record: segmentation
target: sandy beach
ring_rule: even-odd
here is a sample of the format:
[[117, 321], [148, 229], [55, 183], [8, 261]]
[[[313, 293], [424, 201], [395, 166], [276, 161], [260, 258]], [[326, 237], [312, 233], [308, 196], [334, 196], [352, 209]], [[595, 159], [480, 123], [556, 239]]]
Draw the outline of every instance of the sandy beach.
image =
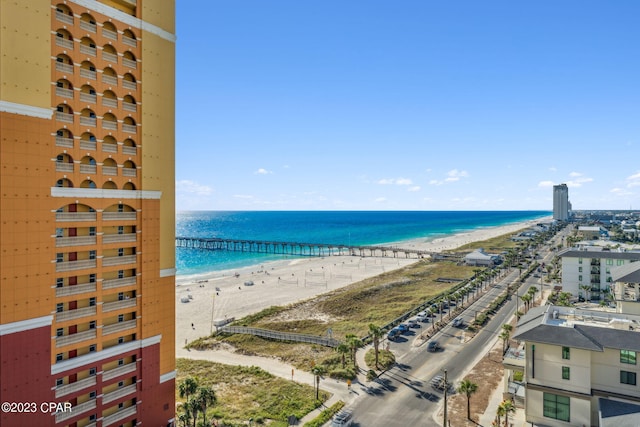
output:
[[[212, 333], [214, 321], [232, 317], [239, 318], [274, 305], [286, 305], [318, 295], [385, 272], [414, 263], [419, 259], [341, 256], [315, 257], [285, 259], [245, 268], [215, 272], [195, 277], [176, 276], [176, 346], [181, 349], [186, 343]], [[456, 248], [468, 243], [487, 239], [520, 230], [545, 220], [545, 218], [503, 226], [485, 228], [431, 240], [419, 239], [388, 244], [392, 246], [436, 252]], [[253, 282], [249, 287], [245, 282]]]

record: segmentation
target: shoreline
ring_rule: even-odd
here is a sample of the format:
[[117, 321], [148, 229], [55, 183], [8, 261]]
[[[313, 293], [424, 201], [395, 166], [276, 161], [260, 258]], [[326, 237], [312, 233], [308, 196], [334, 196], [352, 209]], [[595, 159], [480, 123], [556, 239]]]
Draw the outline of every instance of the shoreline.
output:
[[[233, 317], [237, 319], [275, 305], [284, 306], [322, 294], [380, 274], [421, 261], [417, 258], [398, 258], [364, 257], [345, 255], [332, 255], [323, 257], [293, 257], [240, 268], [214, 271], [196, 275], [176, 276], [176, 346], [181, 349], [186, 343], [210, 334], [213, 330], [214, 321]], [[423, 238], [385, 244], [384, 246], [394, 246], [436, 252], [454, 249], [471, 242], [484, 240], [513, 232], [547, 221], [546, 217], [501, 226], [485, 227], [433, 239]], [[250, 281], [254, 285], [244, 285]]]

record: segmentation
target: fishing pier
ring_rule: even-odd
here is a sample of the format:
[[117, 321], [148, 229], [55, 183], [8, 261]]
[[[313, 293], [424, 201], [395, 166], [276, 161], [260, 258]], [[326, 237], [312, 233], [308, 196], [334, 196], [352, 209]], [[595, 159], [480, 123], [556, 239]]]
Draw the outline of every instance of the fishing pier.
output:
[[347, 255], [365, 257], [423, 258], [434, 254], [426, 251], [393, 247], [394, 246], [364, 246], [337, 244], [305, 243], [301, 242], [287, 242], [209, 238], [185, 237], [175, 237], [176, 247], [206, 250], [220, 250], [240, 252], [273, 254], [297, 256], [334, 256]]

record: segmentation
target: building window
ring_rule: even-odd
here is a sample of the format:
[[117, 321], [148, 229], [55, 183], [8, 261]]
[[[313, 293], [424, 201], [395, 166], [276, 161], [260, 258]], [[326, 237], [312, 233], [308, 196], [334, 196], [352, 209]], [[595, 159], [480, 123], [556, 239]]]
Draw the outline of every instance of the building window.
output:
[[578, 272], [582, 273], [582, 267], [579, 267], [578, 270]]
[[124, 408], [124, 402], [122, 402], [118, 404], [118, 408], [120, 409]]
[[123, 359], [119, 359], [118, 362], [118, 366], [120, 366], [124, 365], [124, 361]]
[[636, 373], [634, 372], [624, 371], [620, 371], [620, 383], [625, 384], [632, 385], [636, 386]]
[[89, 394], [89, 398], [91, 399], [95, 399], [97, 394], [95, 391], [91, 391]]
[[123, 322], [124, 320], [124, 314], [119, 314], [118, 317], [118, 322]]
[[56, 362], [59, 362], [63, 360], [63, 353], [60, 353], [56, 354]]
[[621, 266], [624, 265], [624, 260], [617, 260], [617, 266]]
[[63, 312], [64, 310], [64, 304], [62, 303], [57, 303], [56, 306], [56, 312], [59, 313]]
[[58, 287], [59, 288], [64, 286], [64, 279], [62, 278], [57, 278], [56, 281], [56, 287]]
[[96, 350], [96, 345], [90, 345], [89, 348], [89, 352], [95, 352]]
[[118, 387], [120, 388], [124, 387], [124, 381], [119, 381], [118, 383]]
[[93, 367], [91, 369], [90, 367], [89, 374], [91, 376], [95, 376], [97, 372], [97, 368]]
[[89, 300], [89, 306], [91, 307], [96, 305], [96, 297], [91, 297]]
[[580, 275], [579, 274], [578, 279], [581, 283], [583, 281], [583, 277], [584, 276]]
[[549, 393], [543, 393], [543, 415], [546, 417], [563, 421], [570, 422], [570, 400], [568, 396], [562, 396]]
[[562, 366], [562, 379], [566, 380], [570, 380], [570, 367], [564, 366]]
[[57, 328], [56, 331], [56, 336], [58, 337], [62, 337], [64, 334], [64, 328]]
[[89, 259], [91, 260], [95, 260], [96, 258], [96, 252], [95, 250], [91, 250], [90, 252], [89, 250]]
[[562, 359], [567, 360], [571, 359], [570, 358], [570, 347], [562, 347]]
[[583, 263], [583, 259], [581, 258], [579, 258], [578, 261], [579, 264], [582, 264]]
[[96, 321], [94, 320], [95, 321], [90, 321], [89, 325], [89, 329], [95, 329], [96, 327]]
[[64, 257], [63, 253], [56, 253], [56, 262], [58, 262], [59, 263], [64, 261]]
[[606, 265], [613, 265], [613, 260], [611, 259], [607, 259], [606, 261]]
[[96, 227], [90, 227], [89, 230], [89, 236], [95, 236], [96, 234]]
[[91, 273], [89, 276], [89, 282], [91, 283], [95, 283], [96, 281], [96, 275], [95, 273]]
[[89, 417], [89, 421], [91, 422], [96, 421], [97, 418], [95, 414], [91, 414]]
[[118, 339], [118, 343], [121, 344], [125, 342], [124, 337], [119, 337]]
[[622, 363], [635, 365], [636, 363], [636, 353], [635, 351], [627, 350], [620, 350], [620, 362]]
[[64, 381], [63, 378], [59, 378], [57, 379], [56, 380], [56, 386], [58, 387], [64, 385]]
[[118, 270], [118, 278], [120, 279], [124, 278], [124, 270]]

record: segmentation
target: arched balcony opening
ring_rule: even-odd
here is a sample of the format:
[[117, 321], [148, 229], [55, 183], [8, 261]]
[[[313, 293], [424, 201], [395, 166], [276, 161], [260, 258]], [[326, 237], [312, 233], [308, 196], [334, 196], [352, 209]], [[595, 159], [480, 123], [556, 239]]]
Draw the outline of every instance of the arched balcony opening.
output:
[[111, 158], [106, 158], [103, 162], [102, 171], [103, 175], [113, 176], [117, 176], [117, 164], [115, 160]]
[[82, 13], [80, 19], [80, 28], [87, 31], [91, 32], [96, 33], [97, 29], [97, 26], [96, 21], [93, 17], [93, 16], [87, 13]]
[[80, 140], [80, 148], [83, 150], [95, 151], [97, 148], [97, 140], [94, 134], [90, 132], [85, 132], [81, 135]]
[[135, 134], [137, 132], [136, 123], [134, 119], [130, 117], [125, 117], [123, 121], [123, 131], [129, 133]]
[[83, 204], [72, 203], [61, 207], [56, 210], [56, 222], [75, 221], [96, 221], [96, 211], [91, 207], [87, 205]]
[[136, 69], [137, 67], [137, 63], [135, 55], [131, 52], [127, 51], [123, 53], [123, 57], [122, 62], [124, 66], [129, 68], [132, 69]]
[[95, 42], [91, 38], [84, 36], [86, 37], [82, 37], [80, 44], [80, 52], [91, 56], [97, 56], [97, 50]]
[[93, 189], [97, 188], [97, 187], [94, 181], [90, 180], [85, 180], [81, 183], [80, 188], [89, 188]]
[[117, 189], [117, 185], [112, 181], [107, 181], [103, 183], [102, 189], [108, 189], [113, 190]]
[[56, 19], [60, 22], [71, 25], [75, 24], [74, 23], [74, 18], [72, 10], [65, 4], [57, 4], [55, 9], [55, 13]]
[[81, 159], [80, 164], [80, 173], [85, 174], [96, 174], [97, 172], [97, 165], [95, 159], [91, 156], [85, 156]]
[[95, 104], [97, 101], [97, 95], [94, 87], [90, 85], [86, 84], [81, 87], [80, 94], [80, 101], [84, 102], [93, 103]]
[[113, 86], [117, 86], [118, 82], [117, 77], [117, 73], [110, 67], [106, 67], [103, 69], [102, 78], [102, 82]]
[[136, 177], [137, 175], [137, 171], [136, 164], [132, 161], [128, 160], [124, 162], [122, 170], [122, 175], [128, 177]]
[[115, 115], [111, 113], [105, 113], [102, 120], [102, 128], [104, 129], [113, 130], [117, 130], [117, 119]]
[[65, 104], [58, 104], [56, 108], [56, 120], [65, 123], [73, 123], [73, 110], [69, 105]]
[[103, 220], [137, 220], [137, 214], [136, 209], [128, 205], [124, 204], [116, 204], [108, 206], [103, 212], [102, 215]]
[[113, 40], [117, 40], [117, 29], [113, 23], [109, 21], [105, 21], [103, 24], [102, 31], [102, 35], [106, 38]]
[[92, 109], [86, 108], [81, 111], [80, 118], [80, 125], [85, 126], [89, 126], [96, 127], [97, 125], [97, 118], [95, 113]]
[[122, 153], [127, 154], [136, 155], [137, 153], [137, 148], [135, 142], [130, 138], [128, 138], [123, 141]]
[[73, 159], [69, 154], [65, 153], [57, 154], [56, 161], [56, 172], [63, 172], [68, 173], [73, 172], [74, 168], [74, 164]]
[[137, 88], [137, 83], [135, 77], [130, 73], [125, 73], [123, 77], [123, 79], [122, 83], [123, 87], [127, 89], [136, 90]]
[[117, 108], [118, 104], [117, 97], [115, 93], [113, 91], [109, 90], [105, 90], [103, 93], [102, 98], [102, 105], [108, 107]]
[[56, 146], [60, 147], [69, 148], [73, 148], [74, 144], [72, 132], [67, 129], [62, 128], [56, 131]]
[[66, 178], [63, 178], [56, 181], [56, 187], [69, 188], [73, 188], [73, 184], [70, 180]]
[[66, 49], [74, 49], [74, 44], [73, 37], [69, 31], [65, 29], [58, 29], [56, 31], [55, 44], [60, 47]]
[[58, 79], [56, 83], [56, 87], [55, 89], [56, 95], [62, 97], [66, 98], [73, 99], [73, 87], [72, 83], [68, 80], [64, 79]]
[[102, 59], [108, 62], [115, 64], [117, 64], [118, 60], [117, 52], [115, 48], [111, 45], [107, 44], [103, 46], [102, 55]]
[[80, 70], [80, 76], [87, 79], [96, 80], [97, 78], [97, 74], [95, 66], [91, 61], [84, 61], [81, 63]]
[[137, 47], [137, 38], [133, 32], [129, 29], [125, 29], [123, 32], [122, 36], [122, 40], [124, 44], [129, 46], [136, 47]]
[[123, 98], [122, 106], [125, 111], [136, 112], [137, 110], [137, 105], [136, 101], [134, 97], [130, 95], [125, 95]]
[[117, 143], [116, 139], [112, 136], [108, 135], [104, 137], [102, 144], [102, 151], [105, 152], [116, 153], [117, 151]]
[[62, 72], [68, 74], [73, 74], [74, 71], [72, 59], [66, 54], [58, 54], [56, 57], [56, 63], [55, 65], [56, 71]]
[[132, 182], [128, 182], [123, 185], [123, 190], [136, 190], [136, 186]]

